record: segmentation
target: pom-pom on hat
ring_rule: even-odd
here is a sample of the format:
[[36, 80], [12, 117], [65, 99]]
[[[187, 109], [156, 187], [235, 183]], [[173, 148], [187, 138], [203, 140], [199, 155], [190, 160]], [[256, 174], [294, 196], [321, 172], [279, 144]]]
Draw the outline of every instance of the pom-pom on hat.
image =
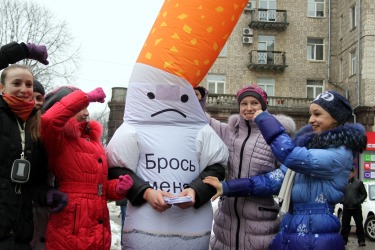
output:
[[261, 103], [263, 111], [267, 109], [267, 103], [268, 105], [267, 97], [267, 93], [262, 89], [256, 85], [251, 85], [253, 86], [248, 86], [241, 89], [237, 92], [237, 101], [239, 105], [241, 101], [244, 97], [248, 96], [252, 96], [254, 97]]
[[64, 87], [60, 87], [48, 93], [45, 97], [45, 102], [42, 108], [42, 109], [44, 112], [48, 110], [50, 108], [57, 102], [58, 102], [64, 97], [76, 90], [78, 90], [78, 88], [71, 86], [62, 86]]
[[33, 89], [34, 92], [38, 92], [42, 95], [44, 96], [45, 94], [45, 90], [43, 86], [38, 80], [34, 80]]
[[352, 115], [352, 108], [350, 104], [347, 99], [340, 94], [332, 90], [330, 90], [322, 93], [317, 96], [312, 102], [320, 106], [325, 110], [341, 125], [348, 121]]

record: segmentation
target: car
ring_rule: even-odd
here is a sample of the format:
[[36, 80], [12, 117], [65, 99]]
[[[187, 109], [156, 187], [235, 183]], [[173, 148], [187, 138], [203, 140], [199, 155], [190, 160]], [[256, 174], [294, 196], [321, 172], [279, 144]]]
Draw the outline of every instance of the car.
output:
[[[366, 200], [362, 203], [362, 211], [364, 223], [364, 227], [365, 233], [368, 239], [372, 241], [375, 241], [375, 181], [363, 181], [364, 185], [366, 189], [368, 196]], [[339, 217], [341, 222], [343, 209], [343, 205], [341, 204], [337, 204], [335, 208], [335, 214]], [[353, 226], [355, 226], [355, 223], [353, 218], [352, 217], [351, 224]]]

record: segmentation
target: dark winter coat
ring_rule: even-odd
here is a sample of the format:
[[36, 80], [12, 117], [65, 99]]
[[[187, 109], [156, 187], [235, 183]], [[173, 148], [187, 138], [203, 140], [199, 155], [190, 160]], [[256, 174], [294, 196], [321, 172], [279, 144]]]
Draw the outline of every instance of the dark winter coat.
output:
[[[0, 97], [0, 177], [0, 249], [31, 249], [29, 243], [32, 239], [34, 226], [33, 221], [32, 200], [37, 201], [40, 205], [45, 206], [46, 200], [46, 193], [49, 188], [46, 184], [47, 176], [47, 163], [45, 154], [41, 143], [36, 143], [31, 140], [30, 134], [27, 128], [25, 138], [26, 142], [24, 151], [26, 159], [30, 162], [31, 166], [30, 178], [27, 183], [17, 185], [22, 189], [20, 194], [15, 194], [16, 184], [11, 181], [10, 174], [14, 160], [19, 159], [22, 151], [20, 131], [15, 116], [1, 96]], [[32, 112], [31, 116], [35, 115], [36, 109]]]
[[5, 45], [0, 48], [0, 70], [6, 68], [9, 64], [13, 64], [28, 57], [29, 56], [29, 52], [25, 44], [21, 43], [12, 42], [10, 43]]
[[109, 213], [107, 205], [107, 199], [114, 200], [120, 200], [125, 196], [118, 196], [115, 191], [118, 180], [107, 181], [108, 167], [104, 149], [100, 140], [102, 133], [102, 126], [97, 121], [78, 122], [74, 116], [88, 106], [89, 102], [86, 94], [78, 89], [63, 98], [48, 110], [42, 117], [42, 138], [48, 154], [49, 166], [56, 179], [59, 190], [67, 194], [68, 198], [68, 204], [61, 212], [51, 215], [47, 228], [46, 241], [46, 249], [96, 249], [110, 249], [111, 243], [111, 235]]
[[367, 193], [363, 183], [361, 180], [355, 179], [354, 177], [349, 180], [349, 182], [347, 186], [346, 185], [345, 194], [342, 202], [343, 204], [343, 208], [346, 209], [360, 209], [362, 204], [367, 197]]

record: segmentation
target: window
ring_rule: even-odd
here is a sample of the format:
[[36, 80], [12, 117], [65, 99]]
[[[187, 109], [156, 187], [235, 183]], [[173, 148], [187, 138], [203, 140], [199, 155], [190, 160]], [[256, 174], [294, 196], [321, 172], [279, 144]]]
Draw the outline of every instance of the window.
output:
[[323, 92], [323, 80], [307, 80], [307, 98], [313, 99], [319, 94]]
[[207, 79], [207, 84], [209, 93], [216, 94], [224, 94], [225, 92], [225, 83], [226, 79], [224, 75], [222, 75], [208, 74]]
[[[274, 91], [275, 79], [271, 78], [257, 78], [257, 85], [261, 88], [266, 92], [268, 96], [274, 96]], [[273, 106], [277, 104], [275, 103], [273, 103], [273, 99], [268, 99], [268, 104], [269, 106]]]
[[308, 0], [308, 16], [313, 17], [324, 17], [324, 14], [325, 4], [324, 0]]
[[323, 60], [324, 56], [324, 39], [316, 38], [308, 38], [307, 41], [307, 59], [310, 60]]
[[260, 0], [259, 3], [259, 10], [258, 8], [259, 19], [260, 21], [275, 22], [276, 20], [276, 0]]
[[223, 47], [221, 51], [222, 52], [220, 52], [218, 57], [227, 57], [227, 42]]
[[350, 14], [351, 28], [352, 29], [356, 28], [357, 24], [356, 15], [356, 5], [353, 5], [350, 10]]
[[[267, 36], [259, 35], [258, 38], [258, 50], [259, 50], [257, 54], [258, 58], [258, 64], [274, 64], [274, 52], [273, 52], [275, 49], [275, 36]], [[265, 51], [269, 51], [270, 52], [265, 52]]]
[[356, 71], [357, 62], [356, 64], [357, 58], [356, 52], [355, 50], [351, 52], [350, 55], [350, 71], [351, 75], [355, 75], [357, 72], [356, 73], [357, 69]]
[[339, 19], [339, 38], [342, 38], [343, 36], [343, 15], [341, 15]]

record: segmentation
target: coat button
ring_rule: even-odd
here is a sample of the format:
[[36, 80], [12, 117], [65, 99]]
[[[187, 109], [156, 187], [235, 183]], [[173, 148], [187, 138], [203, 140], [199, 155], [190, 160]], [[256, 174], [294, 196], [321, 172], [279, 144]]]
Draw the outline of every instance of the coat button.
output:
[[98, 160], [99, 163], [102, 163], [102, 159], [100, 157]]
[[103, 220], [101, 218], [98, 222], [99, 224], [103, 224]]

